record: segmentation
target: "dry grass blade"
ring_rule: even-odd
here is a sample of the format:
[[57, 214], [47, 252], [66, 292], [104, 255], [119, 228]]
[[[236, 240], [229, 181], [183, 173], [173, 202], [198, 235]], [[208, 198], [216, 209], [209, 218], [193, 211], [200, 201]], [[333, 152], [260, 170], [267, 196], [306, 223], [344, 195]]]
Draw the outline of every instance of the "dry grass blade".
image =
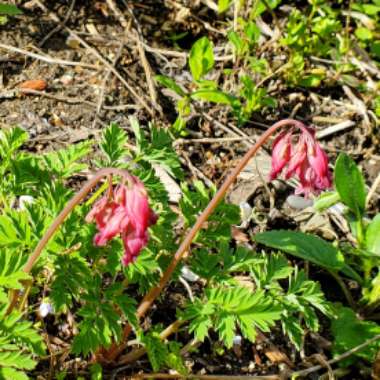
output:
[[46, 62], [52, 64], [56, 64], [66, 66], [79, 66], [88, 68], [93, 69], [99, 69], [99, 66], [86, 63], [79, 62], [73, 61], [69, 61], [51, 57], [49, 56], [38, 54], [19, 48], [15, 47], [2, 43], [0, 43], [0, 49], [1, 49], [17, 53]]

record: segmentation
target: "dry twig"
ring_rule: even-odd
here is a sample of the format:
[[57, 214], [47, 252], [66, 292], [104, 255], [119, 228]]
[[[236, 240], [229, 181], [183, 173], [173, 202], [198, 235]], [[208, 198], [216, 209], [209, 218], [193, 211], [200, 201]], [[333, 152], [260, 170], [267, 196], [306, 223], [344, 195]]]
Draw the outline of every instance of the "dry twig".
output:
[[[372, 338], [361, 344], [330, 360], [325, 363], [329, 365], [329, 366], [345, 359], [364, 348], [380, 339], [380, 333]], [[291, 374], [292, 378], [303, 377], [313, 372], [315, 372], [325, 367], [325, 365], [317, 365], [312, 367], [311, 367], [304, 370], [296, 371]]]
[[99, 66], [86, 63], [71, 61], [64, 60], [56, 58], [51, 57], [46, 55], [37, 54], [20, 48], [15, 47], [2, 43], [0, 43], [0, 49], [2, 49], [17, 53], [33, 58], [52, 64], [56, 64], [66, 66], [79, 66], [94, 69], [99, 69]]
[[134, 89], [112, 65], [112, 64], [105, 59], [97, 50], [92, 47], [85, 41], [76, 33], [68, 27], [62, 24], [60, 20], [53, 12], [49, 11], [43, 3], [39, 0], [35, 0], [35, 4], [39, 6], [44, 12], [48, 13], [49, 17], [56, 22], [63, 26], [63, 27], [73, 38], [77, 39], [79, 43], [83, 46], [94, 56], [106, 66], [123, 84], [127, 89], [145, 109], [149, 114], [149, 115], [154, 116], [154, 114], [151, 108], [145, 101]]

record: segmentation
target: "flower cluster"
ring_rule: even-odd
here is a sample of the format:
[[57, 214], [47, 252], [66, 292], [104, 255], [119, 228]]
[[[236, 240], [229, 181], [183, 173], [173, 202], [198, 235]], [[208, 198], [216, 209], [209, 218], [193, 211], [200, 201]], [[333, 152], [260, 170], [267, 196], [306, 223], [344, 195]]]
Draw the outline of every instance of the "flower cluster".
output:
[[142, 249], [147, 244], [149, 237], [147, 228], [156, 223], [157, 217], [155, 213], [150, 209], [147, 194], [143, 184], [140, 180], [132, 176], [130, 182], [126, 185], [119, 185], [115, 190], [104, 196], [94, 204], [93, 208], [86, 217], [86, 222], [91, 222], [95, 221], [99, 232], [94, 236], [94, 244], [98, 246], [104, 246], [110, 240], [117, 235], [121, 236], [124, 247], [124, 255], [122, 261], [125, 266], [134, 261]]
[[306, 127], [302, 129], [297, 142], [293, 143], [294, 138], [293, 129], [282, 132], [275, 138], [272, 149], [272, 167], [270, 175], [271, 180], [276, 179], [286, 166], [285, 176], [286, 180], [293, 176], [297, 176], [300, 182], [296, 190], [296, 194], [303, 194], [307, 197], [312, 193], [317, 194], [326, 189], [331, 188], [331, 174], [328, 168], [328, 157], [316, 140], [314, 130]]

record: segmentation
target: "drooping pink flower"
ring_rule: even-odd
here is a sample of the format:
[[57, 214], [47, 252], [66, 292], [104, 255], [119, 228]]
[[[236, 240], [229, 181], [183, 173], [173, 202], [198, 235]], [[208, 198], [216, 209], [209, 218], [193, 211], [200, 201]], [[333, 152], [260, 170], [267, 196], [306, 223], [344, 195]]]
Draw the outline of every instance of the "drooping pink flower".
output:
[[124, 247], [124, 255], [122, 261], [124, 265], [127, 265], [135, 260], [140, 252], [147, 244], [149, 237], [147, 229], [157, 221], [157, 216], [151, 209], [149, 205], [147, 193], [142, 182], [135, 177], [131, 177], [130, 183], [126, 185], [119, 185], [115, 190], [104, 196], [96, 202], [86, 218], [87, 223], [95, 221], [98, 231], [94, 238], [94, 244], [98, 246], [104, 246], [117, 235], [121, 236]]
[[312, 194], [317, 194], [322, 191], [331, 187], [331, 174], [328, 168], [328, 157], [316, 140], [314, 130], [306, 127], [302, 129], [297, 141], [293, 142], [294, 139], [293, 130], [286, 132], [281, 132], [275, 140], [273, 144], [272, 153], [272, 170], [270, 174], [270, 179], [273, 180], [281, 173], [286, 165], [285, 178], [288, 179], [294, 176], [298, 178], [300, 183], [296, 190], [296, 194], [303, 194], [308, 197]]
[[291, 132], [284, 131], [279, 134], [276, 138], [273, 143], [272, 150], [272, 168], [270, 174], [270, 178], [271, 180], [275, 179], [285, 166], [288, 162], [290, 158], [291, 146]]

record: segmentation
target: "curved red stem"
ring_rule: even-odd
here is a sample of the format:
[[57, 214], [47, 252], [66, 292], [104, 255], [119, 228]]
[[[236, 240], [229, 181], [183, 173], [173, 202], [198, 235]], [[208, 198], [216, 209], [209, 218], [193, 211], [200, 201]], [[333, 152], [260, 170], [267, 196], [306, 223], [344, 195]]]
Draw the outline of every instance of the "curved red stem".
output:
[[[108, 177], [112, 175], [118, 175], [128, 180], [133, 179], [127, 170], [115, 168], [103, 168], [97, 172], [94, 176], [85, 183], [79, 192], [75, 194], [71, 200], [66, 205], [59, 215], [55, 219], [43, 236], [28, 259], [23, 269], [24, 273], [29, 273], [41, 254], [44, 248], [50, 239], [68, 215], [78, 203], [79, 204], [82, 200], [94, 187], [103, 177]], [[8, 314], [12, 311], [18, 300], [19, 293], [18, 291], [13, 293], [11, 301], [6, 314]]]
[[[302, 130], [306, 128], [302, 122], [291, 119], [287, 119], [277, 122], [261, 135], [259, 139], [249, 150], [230, 174], [214, 196], [208, 205], [199, 217], [182, 242], [169, 265], [160, 280], [158, 285], [150, 290], [145, 296], [141, 302], [137, 310], [137, 317], [142, 318], [168, 282], [173, 272], [185, 253], [189, 248], [195, 236], [209, 216], [220, 202], [231, 185], [252, 157], [256, 154], [259, 149], [268, 139], [278, 129], [288, 125], [293, 125]], [[132, 330], [131, 326], [127, 324], [124, 329], [123, 340], [119, 345], [113, 344], [110, 349], [102, 354], [107, 360], [112, 361], [123, 351], [126, 346], [127, 339]], [[117, 364], [122, 364], [122, 359]]]

